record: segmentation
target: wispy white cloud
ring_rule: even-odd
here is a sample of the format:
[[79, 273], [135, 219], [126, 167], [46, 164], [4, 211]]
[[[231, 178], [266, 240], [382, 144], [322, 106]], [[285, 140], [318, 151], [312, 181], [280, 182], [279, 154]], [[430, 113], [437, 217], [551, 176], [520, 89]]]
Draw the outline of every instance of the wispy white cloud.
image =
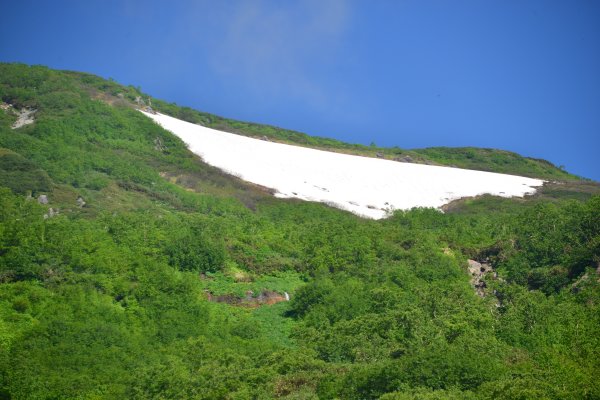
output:
[[[124, 0], [119, 11], [127, 17], [144, 20], [144, 31], [131, 33], [136, 37], [136, 45], [128, 56], [132, 64], [148, 58], [150, 53], [157, 62], [141, 65], [139, 73], [160, 82], [163, 86], [175, 85], [185, 75], [191, 90], [202, 90], [201, 82], [216, 81], [213, 90], [219, 86], [229, 94], [238, 93], [246, 98], [265, 99], [258, 106], [266, 109], [285, 102], [300, 104], [315, 113], [342, 116], [348, 115], [350, 84], [337, 79], [337, 70], [344, 67], [344, 47], [353, 24], [352, 0], [300, 0], [286, 1], [264, 0], [232, 0], [216, 2], [208, 0], [180, 0], [161, 7], [148, 7], [141, 0]], [[356, 115], [360, 110], [349, 114]], [[200, 78], [195, 73], [203, 74]]]
[[337, 63], [336, 52], [349, 25], [351, 11], [347, 0], [304, 0], [293, 2], [260, 1], [240, 2], [229, 9], [227, 15], [222, 15], [216, 34], [208, 42], [210, 64], [216, 73], [222, 77], [243, 81], [251, 90], [258, 90], [267, 95], [283, 95], [296, 97], [306, 101], [319, 104], [328, 101], [328, 96], [318, 83], [317, 70], [325, 65]]

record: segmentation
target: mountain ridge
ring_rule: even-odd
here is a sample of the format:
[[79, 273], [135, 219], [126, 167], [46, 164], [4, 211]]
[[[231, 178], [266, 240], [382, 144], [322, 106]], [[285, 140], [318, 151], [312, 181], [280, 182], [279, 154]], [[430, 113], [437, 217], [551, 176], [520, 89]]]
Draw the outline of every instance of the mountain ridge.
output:
[[[227, 132], [258, 138], [266, 138], [286, 143], [332, 151], [336, 151], [372, 157], [380, 157], [398, 161], [450, 166], [540, 178], [554, 179], [582, 179], [557, 167], [549, 161], [537, 158], [525, 157], [507, 150], [471, 147], [432, 147], [420, 149], [402, 149], [398, 147], [381, 147], [347, 143], [336, 139], [311, 135], [271, 125], [240, 121], [166, 102], [143, 93], [137, 88], [129, 86], [127, 90], [134, 90], [135, 95], [129, 95], [130, 105], [134, 107], [146, 106], [148, 101], [154, 109], [176, 118]], [[90, 74], [71, 71], [61, 71], [79, 78], [85, 83], [95, 88], [101, 88], [106, 92], [108, 90], [113, 99], [104, 99], [113, 103], [120, 100], [117, 96], [125, 91], [123, 86]], [[456, 157], [447, 157], [443, 152], [449, 152]], [[134, 103], [138, 96], [142, 103]], [[510, 166], [516, 162], [520, 162], [518, 166]], [[443, 150], [441, 155], [439, 149]]]

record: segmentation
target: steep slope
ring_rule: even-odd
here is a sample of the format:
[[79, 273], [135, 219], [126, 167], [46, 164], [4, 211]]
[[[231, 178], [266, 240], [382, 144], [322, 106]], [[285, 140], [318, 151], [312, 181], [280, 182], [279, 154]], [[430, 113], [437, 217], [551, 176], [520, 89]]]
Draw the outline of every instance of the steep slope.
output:
[[542, 186], [543, 181], [530, 178], [453, 168], [399, 162], [336, 153], [265, 141], [222, 132], [173, 118], [165, 115], [145, 112], [146, 115], [183, 140], [193, 152], [199, 155], [206, 162], [245, 180], [274, 189], [277, 197], [319, 201], [360, 215], [378, 219], [390, 215], [397, 209], [406, 210], [416, 207], [438, 207], [460, 198], [491, 194], [503, 197], [520, 196], [535, 193], [534, 187]]
[[440, 165], [546, 179], [561, 180], [578, 180], [579, 178], [545, 160], [524, 157], [516, 153], [503, 150], [474, 148], [456, 148], [438, 147], [422, 149], [404, 149], [397, 147], [387, 148], [345, 143], [335, 139], [313, 136], [273, 126], [232, 120], [186, 107], [180, 107], [174, 104], [168, 104], [161, 100], [145, 96], [155, 110], [182, 120], [218, 130], [261, 139], [330, 151], [376, 158], [381, 158], [399, 162], [404, 162], [431, 165]]
[[398, 147], [386, 148], [346, 143], [335, 139], [315, 136], [269, 125], [234, 120], [170, 103], [142, 93], [140, 89], [130, 86], [126, 87], [90, 74], [67, 71], [60, 72], [81, 85], [93, 96], [111, 104], [124, 105], [140, 108], [150, 105], [154, 110], [179, 119], [218, 130], [241, 135], [324, 150], [404, 162], [434, 165], [441, 165], [524, 176], [528, 177], [553, 180], [578, 180], [579, 178], [545, 160], [524, 157], [509, 151], [492, 149], [460, 148], [403, 149]]
[[[179, 139], [136, 110], [148, 99], [139, 90], [89, 75], [14, 64], [0, 64], [0, 100], [18, 110], [35, 109], [32, 123], [13, 129], [17, 117], [9, 108], [0, 110], [0, 380], [0, 399], [91, 398], [95, 399], [373, 399], [438, 398], [483, 399], [538, 398], [599, 398], [600, 286], [596, 270], [600, 257], [600, 198], [597, 184], [577, 180], [547, 184], [534, 195], [516, 199], [486, 196], [454, 202], [448, 214], [429, 209], [398, 210], [388, 219], [373, 221], [319, 203], [274, 198], [269, 190], [243, 181], [203, 162]], [[476, 289], [470, 283], [467, 259], [487, 264]], [[189, 110], [168, 104], [176, 117]]]

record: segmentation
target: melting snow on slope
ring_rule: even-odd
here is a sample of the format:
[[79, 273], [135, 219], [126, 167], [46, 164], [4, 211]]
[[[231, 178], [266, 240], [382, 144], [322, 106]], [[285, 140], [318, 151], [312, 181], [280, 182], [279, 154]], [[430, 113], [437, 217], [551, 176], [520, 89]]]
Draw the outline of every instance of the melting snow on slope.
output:
[[323, 202], [359, 215], [376, 219], [385, 217], [390, 210], [418, 207], [439, 207], [459, 198], [487, 194], [508, 197], [534, 193], [537, 187], [543, 184], [542, 180], [510, 175], [455, 168], [406, 163], [330, 152], [265, 141], [215, 130], [160, 114], [143, 113], [182, 139], [193, 152], [201, 156], [205, 162], [250, 182], [274, 189], [277, 197], [288, 198], [293, 197], [305, 200]]

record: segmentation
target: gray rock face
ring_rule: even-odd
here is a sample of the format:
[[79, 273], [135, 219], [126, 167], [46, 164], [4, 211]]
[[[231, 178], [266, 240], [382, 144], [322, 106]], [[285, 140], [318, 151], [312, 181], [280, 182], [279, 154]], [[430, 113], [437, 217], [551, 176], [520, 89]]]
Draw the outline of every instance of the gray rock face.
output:
[[492, 273], [491, 277], [495, 279], [497, 276], [490, 265], [486, 263], [480, 263], [474, 260], [468, 259], [468, 269], [471, 276], [471, 280], [470, 281], [476, 292], [480, 297], [484, 297], [487, 285], [484, 279], [488, 273]]
[[78, 206], [79, 207], [81, 208], [85, 206], [86, 204], [82, 196], [78, 196], [76, 202]]
[[44, 204], [42, 205], [48, 204], [49, 201], [47, 195], [40, 195], [37, 200], [39, 204]]

